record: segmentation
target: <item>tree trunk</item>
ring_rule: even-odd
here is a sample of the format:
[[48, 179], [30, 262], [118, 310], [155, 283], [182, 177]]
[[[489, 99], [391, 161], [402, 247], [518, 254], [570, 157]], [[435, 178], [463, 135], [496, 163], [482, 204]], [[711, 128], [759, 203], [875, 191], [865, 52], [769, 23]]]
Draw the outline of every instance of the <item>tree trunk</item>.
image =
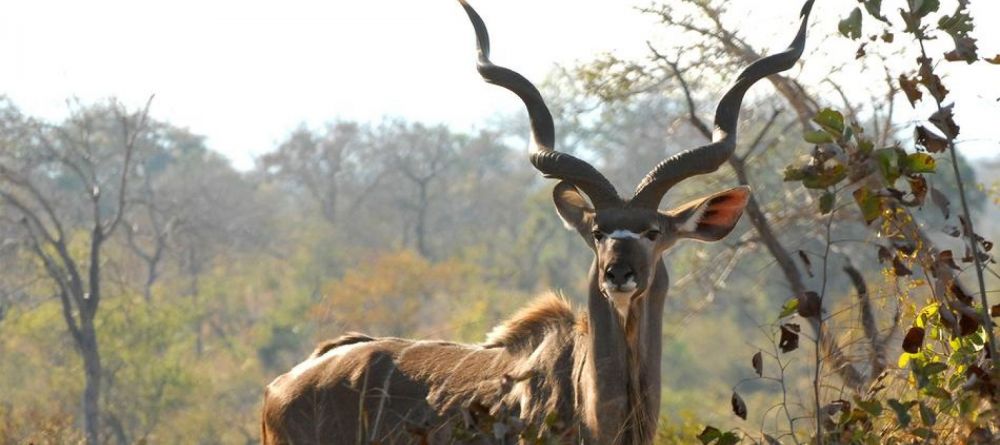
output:
[[[746, 214], [765, 247], [778, 264], [795, 297], [800, 297], [808, 290], [791, 254], [779, 240], [764, 212], [752, 193], [745, 208]], [[861, 373], [849, 360], [844, 352], [821, 328], [821, 324], [818, 317], [804, 317], [821, 341], [826, 354], [833, 364], [831, 368], [835, 370], [847, 386], [855, 390], [860, 390], [866, 383], [866, 379]], [[743, 158], [729, 157], [728, 163], [734, 171], [740, 184], [750, 186]]]
[[152, 287], [158, 277], [157, 266], [158, 257], [156, 261], [151, 261], [147, 263], [147, 276], [144, 284], [143, 291], [144, 300], [146, 304], [150, 304], [152, 300]]
[[128, 438], [128, 436], [121, 421], [114, 414], [109, 414], [107, 417], [107, 422], [108, 426], [119, 445], [128, 445], [132, 443]]
[[428, 202], [427, 189], [428, 185], [426, 181], [418, 183], [419, 189], [419, 199], [417, 213], [417, 221], [415, 231], [417, 249], [420, 255], [426, 258], [430, 258], [430, 252], [426, 242], [426, 222], [429, 203]]
[[324, 196], [320, 197], [320, 202], [324, 219], [331, 224], [336, 224], [337, 213], [338, 187], [335, 177], [331, 177]]
[[81, 341], [79, 345], [84, 366], [85, 378], [85, 385], [83, 401], [85, 432], [87, 445], [98, 445], [100, 428], [99, 401], [101, 385], [101, 378], [103, 371], [98, 346], [97, 336], [92, 319], [85, 319], [81, 331]]
[[[200, 276], [201, 266], [195, 248], [191, 248], [188, 253], [189, 264], [188, 265], [188, 271], [191, 280], [189, 284], [188, 295], [191, 297], [193, 309], [200, 310], [199, 294], [200, 292]], [[204, 352], [204, 341], [203, 337], [204, 315], [199, 313], [194, 322], [195, 344], [194, 346], [196, 358], [200, 360]]]

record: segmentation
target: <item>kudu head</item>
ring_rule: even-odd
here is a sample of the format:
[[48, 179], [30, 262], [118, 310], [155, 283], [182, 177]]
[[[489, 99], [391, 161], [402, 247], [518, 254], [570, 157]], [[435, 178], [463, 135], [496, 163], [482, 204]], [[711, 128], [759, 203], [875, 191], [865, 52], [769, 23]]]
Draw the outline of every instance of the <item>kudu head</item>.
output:
[[741, 216], [750, 194], [749, 187], [738, 187], [703, 197], [667, 211], [658, 210], [662, 198], [670, 188], [689, 177], [713, 172], [731, 156], [735, 148], [737, 122], [742, 100], [749, 87], [762, 78], [789, 69], [798, 59], [804, 49], [806, 22], [814, 0], [808, 0], [801, 11], [802, 22], [790, 48], [783, 52], [759, 59], [743, 70], [735, 83], [723, 96], [716, 110], [712, 143], [671, 156], [654, 167], [640, 183], [631, 199], [622, 199], [608, 180], [590, 164], [569, 154], [554, 150], [555, 139], [552, 116], [536, 87], [521, 75], [509, 69], [495, 65], [489, 59], [489, 37], [484, 23], [476, 11], [464, 0], [459, 0], [473, 24], [477, 39], [478, 58], [477, 69], [486, 82], [506, 88], [521, 98], [529, 114], [533, 145], [530, 161], [546, 177], [560, 180], [552, 192], [557, 212], [569, 228], [578, 232], [595, 253], [596, 270], [601, 291], [623, 318], [634, 300], [643, 294], [650, 285], [660, 256], [679, 239], [687, 238], [710, 242], [720, 240], [731, 231]]

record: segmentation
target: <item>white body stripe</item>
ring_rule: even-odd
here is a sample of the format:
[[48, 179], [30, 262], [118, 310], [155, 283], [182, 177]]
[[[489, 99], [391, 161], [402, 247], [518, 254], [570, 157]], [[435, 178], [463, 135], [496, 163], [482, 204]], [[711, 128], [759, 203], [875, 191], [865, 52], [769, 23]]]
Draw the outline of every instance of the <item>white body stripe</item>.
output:
[[328, 350], [324, 354], [317, 357], [305, 360], [294, 367], [289, 373], [291, 377], [296, 378], [302, 374], [329, 359], [342, 356], [354, 349], [367, 344], [370, 342], [360, 342], [341, 346]]

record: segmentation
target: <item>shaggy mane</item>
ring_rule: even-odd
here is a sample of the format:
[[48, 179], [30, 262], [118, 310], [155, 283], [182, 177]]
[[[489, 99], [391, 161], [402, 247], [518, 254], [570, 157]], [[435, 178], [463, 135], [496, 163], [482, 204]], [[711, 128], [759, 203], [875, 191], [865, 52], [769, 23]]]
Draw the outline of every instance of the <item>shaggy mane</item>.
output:
[[519, 311], [513, 316], [497, 326], [489, 333], [483, 347], [492, 348], [502, 347], [517, 351], [533, 350], [541, 343], [546, 335], [553, 332], [572, 332], [577, 323], [576, 315], [568, 301], [561, 297], [551, 293], [547, 293], [537, 298]]

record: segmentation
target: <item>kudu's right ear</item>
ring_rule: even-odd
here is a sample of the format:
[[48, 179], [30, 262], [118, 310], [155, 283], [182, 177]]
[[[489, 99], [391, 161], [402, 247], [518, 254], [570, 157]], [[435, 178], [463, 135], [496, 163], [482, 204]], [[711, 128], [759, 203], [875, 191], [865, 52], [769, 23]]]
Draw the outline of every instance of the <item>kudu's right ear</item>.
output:
[[729, 234], [739, 220], [748, 201], [750, 193], [749, 187], [741, 186], [689, 202], [667, 213], [668, 217], [672, 220], [679, 236], [704, 241], [717, 241]]
[[566, 181], [562, 181], [557, 184], [553, 190], [553, 198], [557, 211], [565, 226], [571, 230], [575, 230], [583, 234], [589, 233], [591, 229], [590, 223], [594, 210], [578, 189], [573, 185]]

